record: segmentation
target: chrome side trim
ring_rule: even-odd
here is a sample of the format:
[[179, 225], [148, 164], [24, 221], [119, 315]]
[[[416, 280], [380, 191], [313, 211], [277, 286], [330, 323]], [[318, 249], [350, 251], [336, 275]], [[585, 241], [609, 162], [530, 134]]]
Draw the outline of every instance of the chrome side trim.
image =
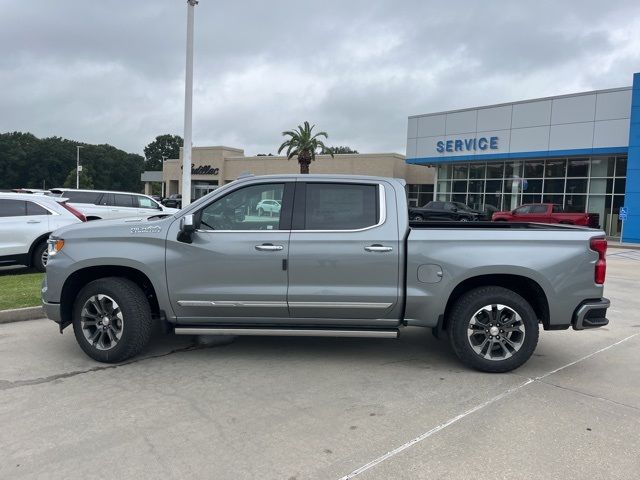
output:
[[366, 308], [385, 309], [391, 307], [392, 303], [363, 302], [288, 302], [289, 307], [314, 308]]
[[175, 334], [182, 335], [227, 335], [250, 336], [299, 336], [330, 337], [377, 338], [398, 338], [400, 332], [396, 329], [390, 330], [370, 330], [312, 329], [269, 328], [253, 328], [249, 327], [245, 328], [209, 327], [175, 327]]
[[178, 300], [177, 302], [179, 306], [190, 307], [282, 307], [287, 308], [287, 302], [273, 301], [208, 301], [186, 300]]
[[177, 305], [185, 307], [283, 307], [314, 308], [364, 308], [385, 309], [390, 307], [393, 303], [361, 302], [295, 302], [265, 301], [216, 301], [178, 300]]

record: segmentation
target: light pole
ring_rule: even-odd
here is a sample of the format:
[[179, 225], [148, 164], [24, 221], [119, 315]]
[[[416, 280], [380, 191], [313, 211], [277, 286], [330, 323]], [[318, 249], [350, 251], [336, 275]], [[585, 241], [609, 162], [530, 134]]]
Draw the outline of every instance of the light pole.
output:
[[191, 196], [191, 169], [192, 147], [192, 108], [193, 86], [193, 37], [194, 15], [195, 6], [198, 4], [198, 0], [187, 0], [187, 35], [186, 58], [185, 97], [184, 126], [183, 161], [182, 170], [182, 206], [183, 208], [190, 204]]
[[76, 178], [76, 189], [79, 189], [79, 174], [81, 170], [80, 161], [80, 155], [79, 157], [80, 149], [84, 147], [78, 145], [76, 146], [77, 150], [77, 159]]

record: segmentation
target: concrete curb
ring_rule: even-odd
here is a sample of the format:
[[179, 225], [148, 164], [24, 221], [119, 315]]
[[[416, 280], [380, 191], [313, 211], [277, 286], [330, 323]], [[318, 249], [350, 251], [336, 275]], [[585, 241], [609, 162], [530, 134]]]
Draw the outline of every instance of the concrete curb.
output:
[[624, 244], [626, 243], [621, 244], [617, 242], [609, 241], [608, 244], [608, 249], [630, 250], [640, 250], [640, 244]]
[[14, 309], [4, 310], [0, 310], [0, 324], [39, 319], [44, 318], [45, 314], [41, 305], [36, 307], [30, 307]]

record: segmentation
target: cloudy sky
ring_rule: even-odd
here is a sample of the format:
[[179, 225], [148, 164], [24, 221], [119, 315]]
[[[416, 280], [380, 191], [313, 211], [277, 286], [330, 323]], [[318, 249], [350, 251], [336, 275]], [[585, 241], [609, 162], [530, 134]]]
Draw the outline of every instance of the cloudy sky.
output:
[[[587, 90], [631, 85], [633, 72], [640, 71], [640, 2], [607, 0], [545, 1], [324, 0], [320, 2], [280, 0], [201, 0], [195, 11], [194, 146], [222, 144], [245, 149], [247, 154], [276, 152], [283, 130], [308, 120], [330, 133], [329, 145], [349, 145], [363, 152], [405, 152], [407, 115], [475, 106]], [[29, 131], [39, 136], [60, 136], [91, 143], [109, 143], [131, 152], [142, 153], [143, 147], [161, 133], [183, 133], [186, 0], [0, 0], [0, 131]]]

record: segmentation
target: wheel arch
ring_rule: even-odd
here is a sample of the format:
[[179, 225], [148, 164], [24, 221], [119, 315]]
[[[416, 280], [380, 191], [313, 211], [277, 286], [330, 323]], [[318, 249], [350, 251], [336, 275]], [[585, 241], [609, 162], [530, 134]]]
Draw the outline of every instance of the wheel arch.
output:
[[468, 278], [460, 282], [452, 291], [447, 302], [444, 313], [439, 320], [439, 326], [438, 330], [446, 330], [448, 325], [449, 318], [449, 314], [456, 301], [466, 293], [476, 288], [486, 286], [499, 286], [513, 291], [523, 297], [531, 306], [545, 329], [549, 329], [550, 323], [550, 311], [547, 297], [542, 287], [534, 280], [525, 276], [514, 274], [486, 274]]
[[156, 289], [148, 276], [143, 272], [135, 268], [131, 267], [115, 265], [102, 265], [98, 266], [91, 266], [79, 269], [73, 272], [65, 281], [61, 291], [60, 301], [61, 307], [61, 329], [72, 323], [72, 311], [76, 296], [85, 285], [92, 281], [108, 277], [117, 277], [126, 278], [132, 281], [138, 285], [144, 293], [148, 300], [151, 310], [153, 316], [163, 319], [164, 315], [160, 309]]
[[46, 233], [41, 235], [34, 240], [31, 245], [28, 252], [28, 259], [29, 265], [26, 266], [32, 267], [34, 263], [33, 260], [33, 254], [37, 246], [43, 242], [46, 242], [49, 237], [51, 233], [52, 232], [48, 232]]

